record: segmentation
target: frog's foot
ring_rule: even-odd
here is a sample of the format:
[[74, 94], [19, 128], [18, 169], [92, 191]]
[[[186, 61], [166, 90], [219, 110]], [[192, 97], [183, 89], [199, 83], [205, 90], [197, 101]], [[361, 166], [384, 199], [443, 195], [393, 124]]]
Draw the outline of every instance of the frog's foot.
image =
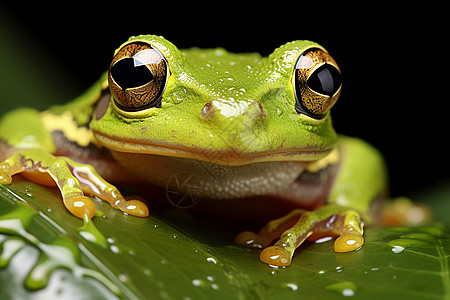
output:
[[148, 216], [148, 210], [145, 204], [137, 200], [126, 201], [116, 188], [107, 182], [90, 166], [77, 163], [65, 157], [56, 157], [44, 151], [34, 150], [22, 150], [18, 151], [0, 164], [0, 183], [6, 184], [10, 184], [14, 174], [22, 173], [26, 177], [32, 181], [45, 185], [57, 185], [62, 195], [64, 206], [75, 216], [81, 219], [86, 215], [91, 219], [95, 213], [95, 205], [84, 193], [95, 195], [108, 202], [114, 207], [119, 209], [128, 214], [139, 216]]
[[113, 208], [117, 208], [123, 212], [134, 216], [145, 217], [149, 215], [149, 211], [146, 205], [142, 201], [136, 200], [128, 200], [124, 198], [117, 188], [106, 181], [98, 174], [92, 166], [75, 162], [69, 158], [63, 157], [64, 161], [68, 164], [71, 169], [73, 174], [78, 180], [80, 182], [81, 188], [85, 193], [94, 195], [109, 203]]
[[413, 202], [409, 199], [405, 197], [400, 197], [391, 201], [383, 203], [382, 214], [383, 225], [386, 226], [413, 225], [419, 225], [428, 223], [432, 218], [432, 213], [430, 208], [423, 204]]
[[235, 242], [239, 244], [243, 245], [247, 247], [258, 248], [264, 248], [271, 244], [274, 240], [279, 238], [283, 232], [294, 225], [297, 221], [301, 214], [305, 213], [306, 211], [301, 209], [297, 209], [292, 211], [288, 214], [278, 219], [273, 220], [267, 223], [257, 234], [249, 231], [242, 232], [235, 238]]
[[47, 152], [33, 149], [34, 150], [21, 150], [16, 152], [6, 160], [0, 163], [0, 183], [5, 184], [10, 184], [12, 180], [12, 176], [16, 174], [21, 173], [31, 180], [44, 185], [57, 185], [62, 195], [64, 206], [75, 216], [82, 219], [85, 215], [92, 219], [95, 212], [95, 206], [89, 198], [85, 197], [78, 181], [71, 173], [67, 165], [63, 159], [55, 157]]
[[[301, 210], [295, 210], [286, 216], [268, 223], [258, 234], [247, 232], [242, 233], [237, 236], [236, 242], [247, 246], [264, 248], [260, 255], [260, 259], [267, 264], [279, 266], [290, 266], [294, 252], [306, 239], [315, 240], [327, 236], [339, 236], [334, 245], [335, 252], [346, 252], [356, 250], [364, 244], [363, 229], [364, 224], [361, 218], [357, 212], [345, 208], [332, 205], [328, 205], [313, 211], [305, 212]], [[266, 247], [274, 240], [279, 237], [281, 238], [272, 246]]]

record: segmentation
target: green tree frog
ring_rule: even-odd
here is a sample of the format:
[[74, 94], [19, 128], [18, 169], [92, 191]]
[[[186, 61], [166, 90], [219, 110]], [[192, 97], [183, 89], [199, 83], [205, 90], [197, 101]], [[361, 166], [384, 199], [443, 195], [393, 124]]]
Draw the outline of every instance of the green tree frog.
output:
[[279, 47], [266, 58], [254, 53], [240, 54], [230, 53], [221, 48], [180, 50], [161, 36], [141, 35], [129, 39], [116, 50], [108, 71], [87, 91], [70, 103], [39, 112], [33, 109], [21, 108], [4, 115], [0, 123], [0, 184], [11, 184], [13, 174], [21, 173], [30, 180], [45, 185], [55, 185], [59, 188], [64, 205], [70, 213], [79, 218], [93, 218], [95, 211], [94, 203], [84, 195], [95, 195], [127, 214], [142, 217], [150, 215], [147, 206], [142, 200], [126, 200], [114, 185], [140, 182], [165, 187], [173, 176], [182, 172], [192, 174], [195, 185], [201, 189], [203, 199], [216, 202], [263, 197], [294, 202], [297, 208], [285, 216], [269, 222], [258, 233], [244, 232], [236, 236], [236, 242], [246, 246], [262, 248], [260, 259], [269, 265], [290, 266], [295, 249], [308, 239], [313, 240], [330, 235], [337, 237], [333, 246], [336, 252], [351, 251], [362, 247], [364, 224], [376, 221], [373, 207], [386, 191], [386, 171], [382, 157], [375, 149], [361, 140], [337, 135], [332, 126], [330, 111], [341, 93], [341, 72], [336, 62], [322, 46], [310, 41], [294, 41]]

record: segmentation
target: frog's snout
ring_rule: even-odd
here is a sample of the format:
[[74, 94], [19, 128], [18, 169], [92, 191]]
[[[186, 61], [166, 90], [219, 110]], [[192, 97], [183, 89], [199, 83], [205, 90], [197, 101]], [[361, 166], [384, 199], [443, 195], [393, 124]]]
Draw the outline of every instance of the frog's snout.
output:
[[241, 116], [247, 121], [245, 122], [251, 122], [255, 124], [265, 121], [267, 117], [265, 110], [259, 101], [255, 100], [249, 103], [248, 105], [244, 105], [240, 102], [226, 103], [215, 101], [208, 101], [202, 108], [200, 114], [205, 120], [212, 121], [219, 118], [224, 117], [229, 118], [229, 119]]

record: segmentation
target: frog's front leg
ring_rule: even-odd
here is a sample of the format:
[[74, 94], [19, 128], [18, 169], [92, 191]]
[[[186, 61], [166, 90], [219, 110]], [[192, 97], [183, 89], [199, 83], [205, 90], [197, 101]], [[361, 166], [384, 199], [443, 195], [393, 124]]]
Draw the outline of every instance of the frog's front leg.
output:
[[[377, 200], [382, 198], [386, 190], [386, 171], [382, 157], [378, 152], [367, 144], [357, 139], [342, 137], [337, 148], [326, 157], [309, 165], [305, 176], [301, 175], [297, 180], [303, 181], [302, 189], [297, 189], [308, 195], [317, 193], [311, 193], [311, 189], [323, 191], [318, 199], [323, 204], [313, 211], [295, 210], [286, 216], [270, 222], [257, 234], [248, 232], [241, 233], [235, 241], [246, 246], [264, 248], [260, 255], [261, 260], [269, 264], [280, 266], [290, 266], [294, 252], [306, 239], [313, 240], [327, 236], [338, 236], [334, 244], [334, 251], [339, 252], [346, 252], [356, 250], [364, 244], [363, 232], [364, 224], [363, 219], [368, 223], [377, 221]], [[299, 199], [306, 199], [301, 192], [297, 192]], [[280, 239], [272, 246], [268, 245], [277, 238]]]
[[64, 206], [75, 216], [82, 219], [86, 215], [90, 218], [94, 217], [95, 209], [95, 205], [84, 193], [95, 195], [108, 202], [114, 207], [119, 209], [126, 213], [137, 216], [148, 216], [148, 210], [144, 203], [137, 200], [126, 201], [117, 189], [100, 177], [91, 166], [77, 163], [66, 157], [56, 157], [49, 153], [41, 150], [31, 149], [27, 150], [20, 150], [16, 152], [0, 164], [0, 183], [5, 184], [11, 184], [13, 174], [23, 173], [29, 179], [38, 183], [48, 185], [52, 185], [56, 184], [60, 191], [63, 199]]
[[[362, 246], [364, 242], [363, 233], [364, 222], [360, 216], [356, 211], [335, 205], [330, 204], [313, 211], [295, 210], [286, 216], [270, 222], [257, 234], [249, 232], [244, 232], [236, 237], [236, 242], [248, 246], [264, 248], [260, 255], [260, 259], [267, 264], [281, 266], [290, 266], [294, 252], [305, 240], [316, 240], [325, 236], [340, 236], [335, 240], [334, 247], [335, 252], [347, 252], [355, 250]], [[278, 237], [281, 237], [273, 246], [267, 247], [270, 243]]]

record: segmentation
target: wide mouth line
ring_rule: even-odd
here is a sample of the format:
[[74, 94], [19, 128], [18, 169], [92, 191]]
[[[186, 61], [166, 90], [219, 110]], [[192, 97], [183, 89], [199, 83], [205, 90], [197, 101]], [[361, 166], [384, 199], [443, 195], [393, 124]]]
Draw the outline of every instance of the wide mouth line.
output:
[[[247, 152], [231, 147], [225, 150], [217, 150], [205, 148], [197, 148], [187, 147], [180, 145], [165, 143], [157, 143], [108, 135], [94, 130], [95, 135], [110, 143], [106, 147], [119, 152], [129, 152], [143, 154], [150, 154], [172, 156], [183, 158], [191, 158], [222, 165], [239, 165], [256, 162], [271, 161], [308, 161], [317, 160], [309, 158], [302, 160], [298, 156], [312, 157], [322, 157], [327, 153], [331, 151], [332, 147], [320, 149], [316, 148], [280, 149], [267, 151]], [[121, 147], [113, 145], [112, 143], [117, 143], [129, 145], [129, 147]]]

